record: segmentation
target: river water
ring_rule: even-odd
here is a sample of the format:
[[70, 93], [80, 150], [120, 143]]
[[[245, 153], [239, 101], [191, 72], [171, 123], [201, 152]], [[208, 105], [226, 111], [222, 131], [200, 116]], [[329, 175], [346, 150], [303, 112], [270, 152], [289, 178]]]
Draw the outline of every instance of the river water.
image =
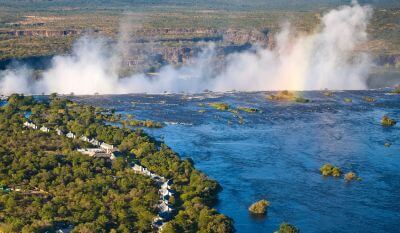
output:
[[[385, 113], [400, 122], [400, 95], [389, 95], [384, 89], [374, 91], [357, 91], [335, 92], [333, 97], [328, 97], [319, 92], [302, 92], [301, 95], [313, 101], [306, 104], [269, 101], [265, 98], [266, 92], [186, 95], [182, 94], [166, 95], [147, 95], [143, 94], [127, 95], [74, 97], [77, 101], [108, 108], [114, 108], [117, 112], [134, 114], [138, 119], [149, 119], [167, 123], [163, 129], [145, 129], [149, 134], [163, 141], [183, 157], [189, 157], [194, 160], [196, 167], [220, 183], [223, 189], [215, 208], [234, 219], [237, 232], [274, 232], [282, 221], [287, 221], [299, 227], [302, 232], [399, 232], [398, 227], [400, 220], [400, 124], [390, 128], [380, 126], [380, 120]], [[343, 178], [322, 177], [318, 170], [324, 163], [331, 163], [339, 167], [345, 172], [354, 171], [361, 177], [361, 181], [345, 182]], [[230, 112], [216, 110], [206, 104], [211, 102], [225, 102], [233, 107], [244, 106], [257, 108], [261, 112], [253, 113], [239, 112], [244, 121], [241, 125], [238, 118]], [[270, 201], [271, 205], [266, 216], [256, 218], [250, 215], [247, 209], [251, 203], [264, 198]], [[363, 96], [375, 97], [376, 102], [370, 103], [363, 100]], [[344, 98], [352, 98], [352, 103], [345, 103]], [[385, 147], [384, 143], [390, 143], [391, 147]]]

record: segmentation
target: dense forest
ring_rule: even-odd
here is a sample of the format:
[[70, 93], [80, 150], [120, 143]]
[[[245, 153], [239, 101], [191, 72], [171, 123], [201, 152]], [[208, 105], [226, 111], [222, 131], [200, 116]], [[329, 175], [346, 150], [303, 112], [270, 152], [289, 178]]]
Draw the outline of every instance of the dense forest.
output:
[[[156, 184], [150, 178], [134, 173], [131, 167], [133, 162], [141, 164], [150, 170], [174, 181], [173, 187], [177, 194], [170, 201], [176, 211], [173, 218], [163, 227], [163, 232], [234, 232], [232, 220], [210, 208], [220, 188], [218, 184], [194, 168], [192, 161], [188, 159], [183, 160], [164, 144], [149, 137], [141, 129], [121, 128], [104, 124], [110, 117], [114, 117], [112, 111], [77, 104], [54, 95], [42, 98], [25, 97], [16, 94], [9, 97], [7, 103], [0, 110], [0, 232], [52, 232], [72, 225], [74, 232], [153, 232], [151, 224], [157, 213], [157, 204], [159, 197]], [[91, 137], [117, 146], [121, 155], [112, 161], [102, 158], [94, 158], [79, 153], [75, 149], [87, 146], [86, 142], [57, 135], [53, 130], [47, 133], [22, 127], [27, 118], [32, 122], [40, 126], [44, 125], [52, 129], [58, 128], [65, 132], [72, 131], [77, 135]]]

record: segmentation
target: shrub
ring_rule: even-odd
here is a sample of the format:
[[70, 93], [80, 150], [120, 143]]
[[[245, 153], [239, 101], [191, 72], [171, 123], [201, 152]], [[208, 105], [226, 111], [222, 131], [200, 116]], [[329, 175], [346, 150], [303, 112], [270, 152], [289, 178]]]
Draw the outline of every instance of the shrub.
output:
[[334, 165], [328, 164], [324, 164], [326, 165], [323, 165], [320, 169], [321, 174], [324, 176], [328, 176], [339, 177], [341, 175], [341, 171], [340, 168], [336, 167], [332, 166]]
[[357, 177], [356, 173], [352, 172], [349, 172], [345, 174], [344, 179], [347, 181], [351, 181], [357, 179]]
[[249, 211], [254, 214], [265, 214], [267, 207], [271, 204], [266, 200], [261, 200], [259, 201], [254, 203], [249, 207]]
[[365, 96], [364, 95], [363, 100], [365, 100], [367, 102], [375, 102], [375, 99], [371, 97]]
[[381, 124], [384, 126], [394, 126], [397, 122], [394, 120], [390, 118], [386, 115], [381, 119]]
[[209, 107], [210, 106], [218, 110], [225, 111], [229, 109], [229, 105], [225, 103], [221, 103], [215, 102], [217, 103], [209, 103]]
[[344, 102], [349, 103], [353, 102], [352, 101], [352, 99], [348, 98], [344, 98]]
[[326, 164], [324, 165], [320, 168], [320, 170], [321, 174], [325, 176], [330, 176], [332, 173], [333, 166], [330, 164]]
[[309, 103], [310, 101], [311, 100], [301, 97], [296, 97], [295, 100], [295, 102], [302, 103]]
[[259, 111], [259, 110], [255, 108], [245, 107], [241, 107], [243, 106], [236, 108], [241, 111], [243, 111], [249, 113], [255, 113]]
[[279, 230], [276, 232], [274, 233], [299, 233], [300, 231], [299, 229], [292, 225], [288, 223], [285, 223], [285, 222], [281, 224]]
[[325, 96], [330, 97], [334, 96], [333, 92], [329, 91], [330, 90], [325, 90], [323, 93]]
[[267, 96], [268, 99], [278, 101], [292, 101], [302, 103], [307, 103], [311, 101], [302, 97], [297, 96], [296, 97], [294, 93], [286, 90], [278, 92], [276, 95], [271, 95]]
[[341, 171], [338, 167], [334, 167], [332, 170], [332, 176], [335, 177], [339, 177], [341, 175]]
[[391, 92], [394, 94], [400, 94], [400, 86], [398, 86]]

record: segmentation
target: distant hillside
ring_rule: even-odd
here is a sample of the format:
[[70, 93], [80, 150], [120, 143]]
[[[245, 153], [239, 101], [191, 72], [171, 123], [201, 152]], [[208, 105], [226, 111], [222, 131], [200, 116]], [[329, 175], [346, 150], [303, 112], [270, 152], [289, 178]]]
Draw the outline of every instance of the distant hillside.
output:
[[[235, 0], [147, 0], [115, 0], [113, 1], [101, 0], [18, 0], [0, 0], [0, 5], [6, 9], [15, 10], [51, 10], [55, 11], [60, 10], [64, 10], [68, 11], [73, 10], [117, 10], [145, 11], [160, 10], [188, 10], [192, 9], [213, 10], [241, 10], [245, 11], [262, 10], [313, 10], [334, 7], [339, 5], [350, 4], [352, 0], [263, 0], [253, 0], [249, 1]], [[360, 0], [360, 4], [371, 4], [377, 7], [400, 7], [400, 2], [397, 0]]]
[[[91, 32], [114, 39], [118, 38], [119, 33], [122, 29], [131, 36], [137, 37], [132, 43], [141, 42], [140, 46], [131, 46], [135, 48], [143, 48], [147, 54], [145, 43], [154, 48], [154, 41], [160, 45], [160, 49], [151, 53], [162, 63], [180, 63], [194, 55], [198, 41], [212, 41], [224, 51], [231, 51], [248, 47], [247, 43], [253, 43], [261, 40], [266, 45], [273, 40], [265, 40], [259, 33], [266, 34], [272, 38], [275, 33], [280, 30], [282, 22], [291, 22], [292, 26], [301, 32], [311, 32], [319, 24], [321, 15], [340, 5], [351, 4], [351, 0], [239, 0], [74, 0], [0, 0], [0, 67], [7, 65], [15, 58], [33, 58], [68, 53], [74, 41], [83, 35]], [[398, 66], [400, 55], [400, 0], [360, 0], [361, 4], [372, 4], [375, 9], [368, 30], [370, 42], [363, 45], [360, 49], [378, 55], [377, 59], [381, 65]], [[136, 58], [130, 57], [126, 62], [129, 67], [138, 66], [145, 68], [140, 61], [148, 61], [146, 57], [137, 56], [135, 49], [130, 54], [135, 54]], [[248, 33], [254, 30], [260, 32], [254, 34]]]

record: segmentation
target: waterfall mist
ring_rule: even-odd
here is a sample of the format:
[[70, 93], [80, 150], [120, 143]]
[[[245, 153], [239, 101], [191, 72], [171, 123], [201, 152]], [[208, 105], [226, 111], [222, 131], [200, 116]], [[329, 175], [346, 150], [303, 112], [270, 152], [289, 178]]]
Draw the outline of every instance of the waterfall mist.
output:
[[187, 65], [176, 67], [169, 65], [162, 67], [156, 77], [149, 77], [144, 74], [137, 74], [125, 77], [119, 77], [118, 72], [123, 42], [110, 47], [107, 38], [85, 36], [75, 42], [71, 54], [55, 56], [52, 61], [50, 68], [44, 71], [41, 78], [36, 80], [32, 79], [32, 71], [26, 67], [22, 66], [0, 72], [0, 90], [2, 94], [19, 93], [32, 94], [49, 93], [102, 94], [140, 93], [185, 92], [200, 92], [206, 89], [214, 91], [228, 91], [232, 90], [245, 91], [280, 90], [317, 90], [326, 88], [331, 89], [365, 89], [369, 68], [371, 64], [368, 54], [356, 51], [358, 46], [367, 41], [367, 28], [368, 22], [372, 15], [372, 8], [368, 6], [361, 6], [354, 1], [351, 6], [344, 6], [330, 11], [323, 15], [320, 25], [311, 33], [306, 34], [293, 30], [288, 22], [283, 25], [281, 31], [275, 36], [276, 46], [272, 48], [261, 48], [256, 45], [249, 51], [231, 54], [226, 57], [225, 64], [222, 69], [215, 68], [216, 52], [213, 44], [208, 44], [198, 56], [193, 58]]

